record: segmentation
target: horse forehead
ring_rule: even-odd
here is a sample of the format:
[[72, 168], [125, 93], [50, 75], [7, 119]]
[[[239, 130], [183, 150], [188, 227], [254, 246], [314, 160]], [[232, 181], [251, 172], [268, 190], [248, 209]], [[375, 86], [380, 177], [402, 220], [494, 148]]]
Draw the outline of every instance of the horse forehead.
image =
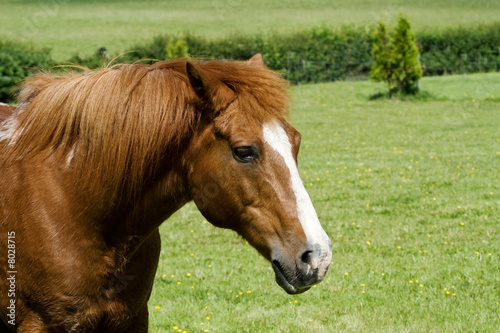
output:
[[[297, 142], [295, 139], [295, 137], [298, 133], [291, 125], [286, 122], [275, 119], [270, 121], [266, 122], [262, 125], [262, 133], [264, 141], [269, 145], [276, 151], [288, 159], [290, 156], [293, 160], [293, 153], [296, 148]], [[289, 160], [284, 162], [290, 162]]]
[[217, 131], [224, 134], [231, 140], [242, 141], [246, 141], [250, 142], [262, 136], [263, 122], [253, 118], [241, 112], [237, 112], [233, 110], [233, 112], [229, 112], [217, 118], [214, 122]]

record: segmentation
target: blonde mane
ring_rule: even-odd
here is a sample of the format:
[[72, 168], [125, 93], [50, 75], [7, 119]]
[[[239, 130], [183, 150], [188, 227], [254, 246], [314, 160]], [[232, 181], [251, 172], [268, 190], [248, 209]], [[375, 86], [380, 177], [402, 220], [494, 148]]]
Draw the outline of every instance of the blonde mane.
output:
[[[81, 73], [71, 73], [63, 75], [40, 74], [26, 80], [19, 99], [20, 106], [13, 117], [8, 121], [11, 128], [1, 127], [0, 134], [9, 130], [10, 140], [2, 152], [4, 163], [33, 157], [44, 151], [49, 153], [60, 152], [77, 172], [79, 180], [90, 186], [104, 185], [116, 194], [122, 193], [132, 197], [156, 171], [161, 161], [178, 150], [190, 137], [201, 118], [199, 109], [196, 102], [198, 98], [190, 85], [186, 72], [186, 59], [181, 59], [146, 65], [140, 64], [119, 66]], [[253, 106], [249, 110], [252, 116], [263, 120], [270, 117], [281, 117], [286, 114], [287, 106], [286, 82], [273, 72], [262, 67], [250, 66], [246, 62], [214, 61], [203, 62], [192, 61], [209, 80], [217, 80], [234, 89], [240, 104]]]

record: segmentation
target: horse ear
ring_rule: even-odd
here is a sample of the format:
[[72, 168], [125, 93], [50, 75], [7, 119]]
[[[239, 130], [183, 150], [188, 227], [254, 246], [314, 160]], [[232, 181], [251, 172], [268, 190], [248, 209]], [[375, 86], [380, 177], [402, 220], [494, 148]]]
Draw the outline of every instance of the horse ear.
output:
[[208, 77], [203, 77], [198, 68], [190, 62], [186, 62], [186, 71], [190, 84], [198, 97], [202, 100], [211, 103], [215, 111], [220, 111], [229, 105], [236, 98], [236, 94], [234, 88], [220, 81], [220, 80]]
[[248, 64], [253, 65], [259, 66], [261, 67], [265, 67], [265, 66], [262, 55], [259, 53], [258, 53], [253, 56], [253, 57], [248, 60]]
[[198, 97], [203, 100], [206, 96], [206, 89], [201, 76], [198, 70], [194, 65], [189, 62], [186, 62], [186, 71], [190, 84]]

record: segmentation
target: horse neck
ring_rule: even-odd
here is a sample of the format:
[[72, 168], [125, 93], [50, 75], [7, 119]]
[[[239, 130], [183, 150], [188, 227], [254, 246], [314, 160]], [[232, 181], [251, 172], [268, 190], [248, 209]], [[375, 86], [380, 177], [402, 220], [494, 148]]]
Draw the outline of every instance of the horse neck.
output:
[[117, 248], [117, 252], [128, 252], [135, 242], [140, 242], [148, 236], [165, 220], [189, 200], [186, 189], [184, 172], [178, 156], [170, 156], [163, 167], [151, 181], [144, 185], [143, 189], [132, 196], [111, 194], [105, 186], [99, 187], [86, 188], [84, 184], [72, 181], [78, 176], [75, 169], [58, 166], [57, 179], [53, 179], [64, 189], [73, 204], [68, 209], [72, 210], [71, 215], [80, 217], [73, 223], [83, 224], [88, 223], [89, 231], [93, 233], [95, 237], [102, 237], [103, 241], [110, 247]]

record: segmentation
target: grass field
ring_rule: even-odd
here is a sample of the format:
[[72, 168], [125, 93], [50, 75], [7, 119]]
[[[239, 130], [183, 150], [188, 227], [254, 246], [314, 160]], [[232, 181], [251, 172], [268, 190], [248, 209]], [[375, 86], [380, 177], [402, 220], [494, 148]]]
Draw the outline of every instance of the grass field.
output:
[[232, 232], [217, 229], [206, 222], [191, 203], [162, 225], [162, 254], [150, 306], [152, 332], [183, 332], [329, 332], [497, 332], [500, 325], [500, 224], [500, 132], [499, 128], [500, 74], [424, 78], [422, 87], [434, 95], [425, 101], [369, 100], [370, 96], [386, 88], [367, 82], [338, 82], [329, 84], [307, 85], [292, 88], [293, 103], [292, 122], [302, 133], [303, 139], [299, 162], [302, 176], [325, 229], [333, 241], [333, 264], [325, 280], [315, 288], [301, 295], [289, 296], [275, 284], [271, 266], [248, 244]]
[[336, 27], [346, 24], [371, 27], [381, 18], [393, 25], [399, 12], [405, 12], [409, 17], [415, 30], [435, 29], [483, 23], [497, 22], [500, 15], [500, 2], [496, 0], [471, 1], [467, 0], [418, 0], [412, 1], [354, 0], [350, 1], [330, 0], [313, 0], [309, 1], [297, 0], [278, 1], [250, 0], [217, 0], [213, 1], [193, 0], [188, 1], [180, 0], [163, 1], [159, 0], [133, 1], [103, 0], [1, 0], [0, 5], [0, 36], [23, 41], [31, 41], [38, 46], [51, 48], [53, 57], [61, 63], [77, 53], [84, 55], [92, 54], [100, 47], [105, 46], [114, 55], [128, 50], [139, 42], [160, 34], [182, 32], [188, 31], [198, 35], [215, 38], [235, 33], [247, 33], [276, 31], [285, 32], [307, 29], [322, 25]]

